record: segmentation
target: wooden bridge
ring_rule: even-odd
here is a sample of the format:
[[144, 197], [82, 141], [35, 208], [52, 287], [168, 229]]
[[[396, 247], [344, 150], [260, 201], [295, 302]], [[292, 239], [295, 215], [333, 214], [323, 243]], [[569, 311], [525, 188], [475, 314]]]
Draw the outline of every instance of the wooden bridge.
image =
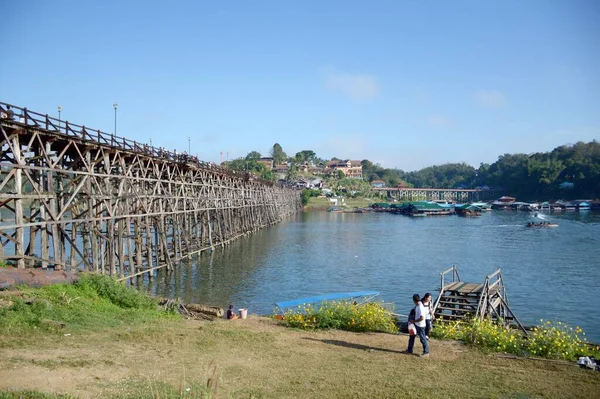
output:
[[52, 267], [65, 270], [88, 270], [126, 277], [142, 275], [163, 267], [170, 269], [181, 259], [218, 245], [223, 246], [236, 238], [277, 222], [298, 210], [301, 205], [299, 192], [204, 162], [185, 153], [179, 154], [75, 124], [0, 102], [0, 260], [12, 261], [19, 267]]
[[[441, 273], [440, 293], [434, 304], [434, 314], [437, 320], [462, 320], [466, 318], [483, 320], [488, 317], [505, 325], [520, 328], [527, 336], [527, 331], [514, 314], [509, 305], [500, 269], [485, 278], [484, 282], [480, 284], [468, 283], [461, 281], [457, 268], [453, 267]], [[447, 282], [445, 277], [451, 273], [451, 281]]]
[[435, 201], [470, 202], [483, 201], [493, 199], [499, 194], [496, 190], [470, 189], [453, 189], [431, 188], [408, 188], [399, 187], [395, 188], [373, 188], [374, 191], [385, 192], [388, 198], [406, 201], [419, 201], [428, 200]]

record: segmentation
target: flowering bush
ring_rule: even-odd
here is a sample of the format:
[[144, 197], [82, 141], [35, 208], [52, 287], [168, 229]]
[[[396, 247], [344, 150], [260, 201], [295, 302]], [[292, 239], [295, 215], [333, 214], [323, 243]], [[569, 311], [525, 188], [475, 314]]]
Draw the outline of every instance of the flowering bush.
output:
[[[580, 327], [573, 328], [559, 321], [554, 323], [548, 321], [540, 320], [540, 324], [534, 329], [528, 341], [528, 350], [531, 355], [552, 358], [573, 359], [582, 356], [586, 356], [590, 354], [590, 347], [585, 338], [585, 334]], [[591, 350], [596, 352], [595, 358], [598, 354], [598, 348], [591, 348]]]
[[391, 312], [383, 307], [381, 303], [373, 302], [358, 305], [345, 301], [332, 301], [328, 302], [324, 302], [318, 306], [310, 305], [302, 305], [294, 309], [288, 311], [284, 314], [283, 321], [288, 326], [305, 329], [337, 329], [358, 332], [376, 331], [394, 333], [398, 330]]
[[430, 334], [435, 338], [460, 340], [488, 351], [509, 353], [519, 355], [528, 355], [549, 358], [556, 358], [568, 360], [574, 360], [581, 356], [589, 356], [600, 357], [600, 347], [589, 345], [585, 338], [585, 334], [580, 327], [573, 328], [561, 322], [554, 322], [540, 320], [540, 325], [534, 328], [526, 339], [518, 330], [511, 330], [489, 319], [479, 320], [443, 322], [437, 322]]
[[465, 342], [476, 346], [485, 350], [518, 354], [523, 354], [523, 338], [519, 331], [508, 329], [490, 319], [479, 320], [477, 319], [469, 321], [438, 322], [432, 330], [431, 335], [436, 338], [442, 338], [461, 340]]

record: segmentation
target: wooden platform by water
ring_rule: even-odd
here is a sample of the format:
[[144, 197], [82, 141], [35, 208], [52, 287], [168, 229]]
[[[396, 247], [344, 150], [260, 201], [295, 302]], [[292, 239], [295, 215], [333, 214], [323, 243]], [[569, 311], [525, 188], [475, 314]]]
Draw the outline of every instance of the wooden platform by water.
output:
[[[527, 335], [526, 330], [514, 314], [509, 305], [500, 269], [485, 278], [484, 283], [470, 283], [461, 281], [457, 268], [453, 267], [441, 273], [440, 293], [434, 304], [434, 313], [437, 320], [453, 320], [476, 319], [482, 320], [487, 317], [511, 327], [519, 328]], [[451, 272], [451, 281], [446, 282], [446, 278], [450, 277]]]

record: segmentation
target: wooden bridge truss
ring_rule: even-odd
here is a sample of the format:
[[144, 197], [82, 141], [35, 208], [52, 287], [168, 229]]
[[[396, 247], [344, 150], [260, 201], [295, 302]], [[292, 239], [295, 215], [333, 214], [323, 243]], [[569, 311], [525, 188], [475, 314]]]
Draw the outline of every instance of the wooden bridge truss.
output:
[[[453, 267], [441, 273], [440, 293], [434, 304], [434, 314], [437, 320], [461, 320], [467, 318], [483, 320], [488, 317], [505, 325], [520, 328], [527, 336], [527, 331], [514, 314], [509, 306], [505, 288], [500, 269], [485, 278], [483, 284], [474, 284], [461, 281], [457, 268]], [[451, 273], [451, 281], [446, 284], [446, 276]]]
[[124, 277], [137, 276], [164, 267], [172, 269], [175, 263], [189, 255], [227, 243], [236, 238], [277, 222], [301, 208], [299, 192], [212, 165], [185, 155], [178, 155], [99, 131], [62, 121], [21, 108], [10, 106], [15, 118], [8, 111], [9, 104], [0, 103], [0, 164], [0, 259], [12, 261], [20, 268], [37, 266], [71, 270], [89, 270]]

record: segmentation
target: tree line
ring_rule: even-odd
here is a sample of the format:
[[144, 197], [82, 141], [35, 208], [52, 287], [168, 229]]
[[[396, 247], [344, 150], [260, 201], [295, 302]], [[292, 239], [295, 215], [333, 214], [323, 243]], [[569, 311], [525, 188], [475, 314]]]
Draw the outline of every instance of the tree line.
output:
[[[598, 198], [600, 194], [600, 144], [595, 140], [589, 143], [581, 142], [560, 146], [549, 152], [505, 154], [498, 157], [497, 161], [491, 164], [482, 163], [476, 168], [463, 162], [429, 166], [419, 170], [407, 172], [400, 169], [382, 167], [366, 159], [362, 161], [363, 180], [370, 182], [374, 180], [383, 180], [388, 187], [395, 187], [400, 184], [410, 187], [437, 188], [471, 188], [498, 189], [504, 194], [530, 200], [552, 198]], [[301, 151], [292, 156], [288, 156], [277, 142], [269, 153], [275, 164], [288, 163], [287, 179], [292, 180], [298, 178], [298, 167], [305, 164], [323, 167], [328, 160], [319, 158], [312, 149]], [[275, 179], [273, 172], [263, 165], [257, 162], [262, 156], [258, 151], [252, 151], [246, 157], [227, 162], [227, 166], [235, 170], [251, 172], [265, 179]], [[560, 187], [561, 183], [572, 183], [572, 187], [566, 189]], [[344, 178], [336, 175], [334, 179]], [[335, 157], [330, 160], [340, 160]]]

